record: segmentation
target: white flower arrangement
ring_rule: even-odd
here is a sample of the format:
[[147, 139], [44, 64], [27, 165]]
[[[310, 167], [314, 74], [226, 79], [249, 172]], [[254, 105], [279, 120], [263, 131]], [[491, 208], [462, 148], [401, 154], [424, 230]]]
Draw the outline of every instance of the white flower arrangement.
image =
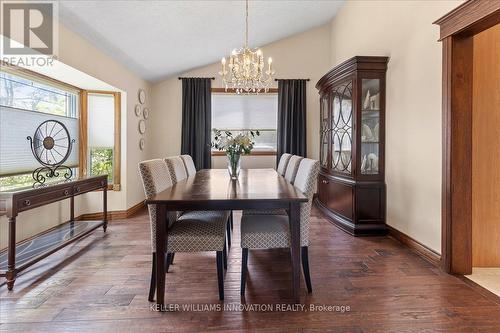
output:
[[249, 154], [253, 148], [255, 143], [253, 140], [255, 137], [260, 135], [259, 131], [247, 130], [249, 131], [243, 131], [239, 133], [235, 136], [229, 131], [223, 131], [214, 129], [214, 142], [212, 142], [212, 147], [217, 149], [220, 151], [225, 151], [227, 155], [236, 155]]

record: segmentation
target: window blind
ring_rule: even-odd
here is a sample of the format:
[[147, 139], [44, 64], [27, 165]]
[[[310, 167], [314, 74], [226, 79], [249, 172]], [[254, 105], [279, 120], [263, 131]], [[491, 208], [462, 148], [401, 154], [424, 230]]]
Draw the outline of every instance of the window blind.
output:
[[70, 167], [76, 167], [78, 164], [78, 149], [79, 121], [78, 119], [40, 112], [23, 110], [5, 106], [0, 106], [0, 176], [29, 173], [41, 165], [37, 162], [31, 151], [30, 143], [27, 139], [28, 136], [33, 136], [38, 125], [47, 120], [57, 120], [63, 123], [67, 128], [71, 138], [75, 139], [71, 153], [65, 164]]
[[278, 101], [277, 94], [244, 95], [226, 94], [212, 94], [212, 128], [237, 130], [246, 129], [269, 129], [276, 130], [277, 126], [277, 107]]
[[115, 110], [114, 99], [114, 95], [106, 94], [96, 94], [92, 93], [88, 95], [88, 133], [89, 147], [110, 148], [114, 147], [114, 114]]

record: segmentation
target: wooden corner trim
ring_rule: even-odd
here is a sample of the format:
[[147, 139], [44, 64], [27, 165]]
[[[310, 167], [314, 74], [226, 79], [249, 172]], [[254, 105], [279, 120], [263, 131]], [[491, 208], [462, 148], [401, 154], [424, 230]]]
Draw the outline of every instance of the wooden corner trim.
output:
[[389, 232], [389, 236], [398, 241], [423, 258], [432, 264], [437, 267], [441, 267], [441, 255], [436, 252], [425, 245], [416, 240], [402, 232], [394, 228], [389, 225], [387, 225]]

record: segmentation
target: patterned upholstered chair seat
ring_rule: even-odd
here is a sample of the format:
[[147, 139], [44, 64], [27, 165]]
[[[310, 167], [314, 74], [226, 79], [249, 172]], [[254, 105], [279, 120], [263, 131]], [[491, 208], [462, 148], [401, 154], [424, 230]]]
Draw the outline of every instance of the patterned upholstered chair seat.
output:
[[[247, 215], [241, 226], [241, 248], [258, 249], [283, 248], [287, 248], [291, 246], [290, 239], [290, 230], [288, 216], [282, 215], [268, 215], [264, 216], [254, 215]], [[301, 246], [308, 246], [308, 238], [304, 237], [301, 237]]]
[[168, 241], [168, 252], [191, 252], [214, 251], [223, 251], [225, 242], [225, 235], [226, 225], [229, 215], [229, 211], [191, 211], [183, 213], [173, 225], [169, 228]]

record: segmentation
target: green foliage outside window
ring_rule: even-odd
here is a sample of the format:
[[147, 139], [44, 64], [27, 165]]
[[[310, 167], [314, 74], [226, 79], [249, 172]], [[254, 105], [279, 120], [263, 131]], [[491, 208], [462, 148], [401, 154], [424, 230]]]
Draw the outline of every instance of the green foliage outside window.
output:
[[108, 182], [112, 183], [113, 175], [113, 148], [104, 148], [101, 147], [97, 148], [90, 148], [90, 175], [101, 175], [108, 174]]

